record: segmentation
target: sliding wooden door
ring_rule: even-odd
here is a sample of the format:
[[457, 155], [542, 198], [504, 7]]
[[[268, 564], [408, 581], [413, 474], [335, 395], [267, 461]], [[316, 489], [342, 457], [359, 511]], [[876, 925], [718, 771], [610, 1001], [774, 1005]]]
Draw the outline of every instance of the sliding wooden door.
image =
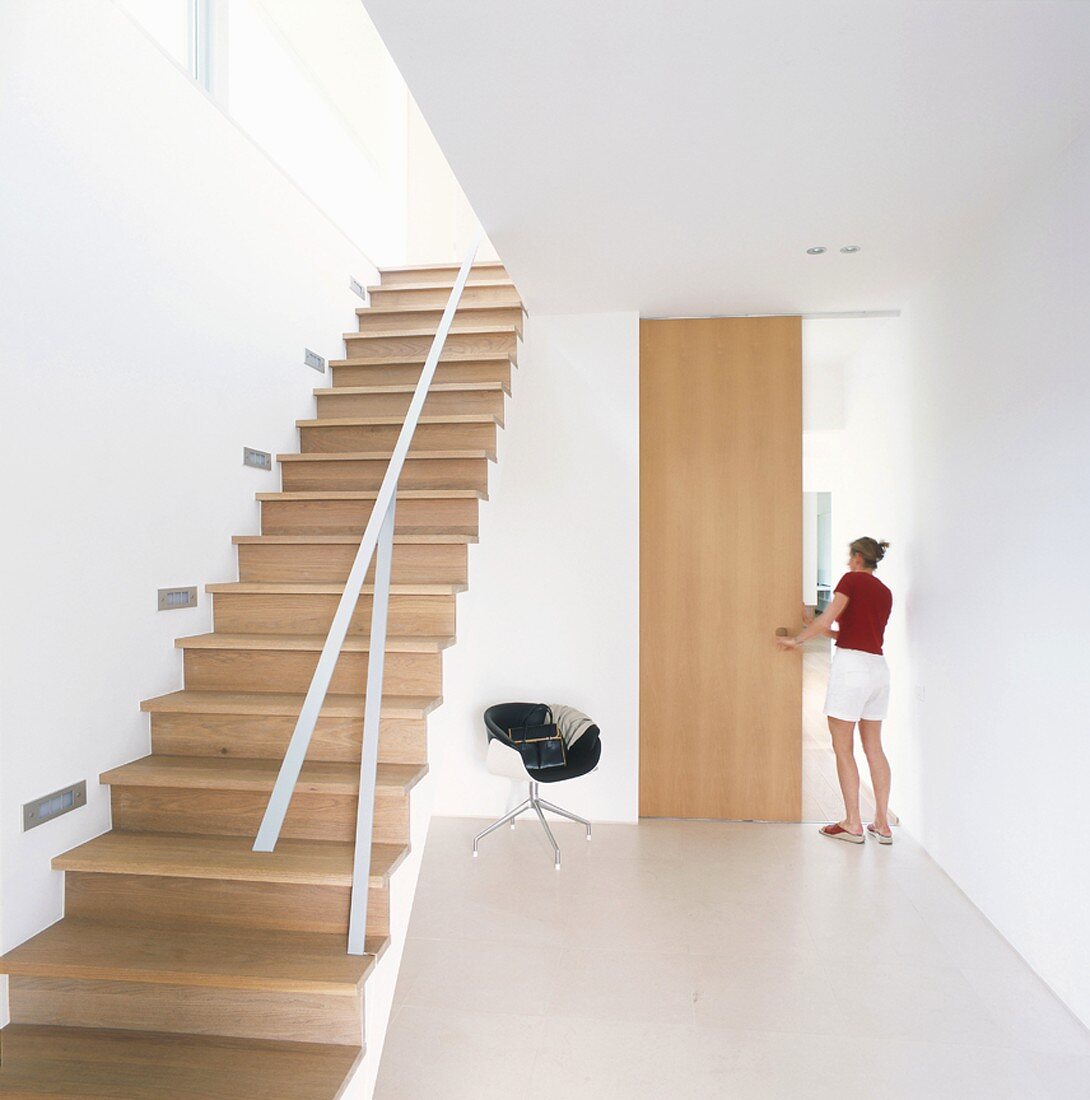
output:
[[801, 319], [794, 317], [645, 320], [640, 325], [640, 813], [645, 816], [798, 821], [801, 807], [801, 656], [780, 652], [773, 641], [778, 627], [794, 633], [801, 627], [802, 523]]

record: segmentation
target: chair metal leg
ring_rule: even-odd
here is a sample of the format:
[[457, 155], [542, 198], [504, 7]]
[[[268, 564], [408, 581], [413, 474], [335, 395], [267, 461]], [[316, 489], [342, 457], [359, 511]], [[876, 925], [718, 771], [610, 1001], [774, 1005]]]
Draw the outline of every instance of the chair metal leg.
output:
[[561, 861], [560, 849], [541, 809], [541, 805], [539, 800], [534, 797], [532, 805], [537, 815], [554, 850], [554, 865], [556, 869], [560, 869]]
[[545, 800], [537, 799], [539, 805], [550, 811], [566, 818], [574, 822], [584, 825], [586, 832], [586, 839], [590, 841], [592, 833], [592, 827], [589, 821], [578, 816]]
[[554, 866], [559, 870], [561, 863], [561, 852], [558, 844], [542, 810], [547, 810], [586, 827], [586, 840], [591, 840], [592, 827], [589, 821], [539, 797], [539, 783], [531, 780], [528, 798], [512, 811], [487, 827], [473, 839], [473, 856], [478, 856], [479, 841], [490, 833], [508, 823], [514, 828], [515, 819], [528, 809], [532, 809], [536, 813], [554, 853]]
[[480, 832], [473, 840], [473, 856], [478, 857], [478, 846], [481, 839], [510, 821], [513, 824], [515, 818], [528, 809], [532, 807], [533, 803], [531, 798], [527, 798], [518, 807]]

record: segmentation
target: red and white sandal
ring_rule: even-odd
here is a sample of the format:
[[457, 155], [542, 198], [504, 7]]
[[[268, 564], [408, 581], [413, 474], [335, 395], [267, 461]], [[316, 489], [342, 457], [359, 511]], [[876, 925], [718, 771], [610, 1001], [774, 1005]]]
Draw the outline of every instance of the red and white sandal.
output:
[[864, 844], [864, 834], [855, 834], [845, 829], [837, 823], [833, 823], [823, 827], [818, 831], [824, 836], [856, 844]]
[[893, 842], [893, 836], [891, 831], [889, 834], [884, 834], [877, 830], [874, 824], [868, 824], [866, 828], [869, 833], [882, 845], [891, 845]]

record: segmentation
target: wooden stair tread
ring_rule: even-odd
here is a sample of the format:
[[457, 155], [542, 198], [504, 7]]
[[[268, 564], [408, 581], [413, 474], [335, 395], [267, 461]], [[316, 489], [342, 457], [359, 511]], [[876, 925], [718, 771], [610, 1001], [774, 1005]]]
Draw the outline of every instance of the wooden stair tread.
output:
[[[362, 317], [375, 316], [390, 316], [402, 314], [426, 313], [442, 313], [445, 308], [445, 304], [392, 306], [369, 306], [357, 307], [355, 311], [357, 315]], [[525, 313], [525, 307], [520, 303], [486, 303], [460, 301], [456, 309], [456, 313], [468, 313], [480, 311], [490, 311], [508, 309], [520, 309]], [[409, 289], [404, 286], [396, 287], [399, 292]], [[395, 289], [391, 287], [381, 288], [374, 289], [389, 291]], [[512, 284], [496, 283], [500, 286], [511, 286]]]
[[[343, 934], [256, 929], [146, 926], [134, 922], [114, 923], [66, 917], [0, 958], [0, 972], [17, 975], [287, 992], [302, 992], [354, 996], [374, 961], [374, 954], [348, 955]], [[382, 949], [382, 940], [374, 936], [368, 946], [376, 953]]]
[[[212, 757], [170, 756], [153, 754], [102, 773], [99, 780], [103, 785], [181, 788], [271, 792], [279, 771], [281, 761], [273, 759], [243, 759]], [[359, 764], [309, 761], [304, 763], [295, 791], [299, 793], [319, 793], [357, 795], [359, 787]], [[408, 792], [427, 772], [427, 765], [378, 763], [375, 788], [400, 793]]]
[[[371, 340], [394, 339], [408, 337], [427, 337], [436, 335], [436, 327], [427, 325], [410, 326], [386, 331], [351, 332], [342, 334], [345, 340]], [[519, 336], [516, 325], [489, 325], [481, 324], [470, 328], [460, 329], [448, 335], [461, 337], [498, 334]]]
[[[327, 453], [293, 453], [277, 454], [278, 462], [325, 462], [390, 460], [392, 450]], [[409, 452], [407, 460], [485, 459], [491, 457], [491, 453], [484, 449], [465, 449], [435, 450], [418, 450]]]
[[[175, 647], [183, 649], [246, 650], [321, 651], [326, 641], [326, 635], [239, 634], [211, 632], [199, 635], [175, 638]], [[409, 635], [405, 636], [387, 636], [385, 648], [387, 652], [409, 653], [438, 652], [454, 644], [454, 638], [450, 636]], [[347, 635], [342, 646], [342, 652], [368, 652], [370, 647], [369, 635]]]
[[[296, 428], [346, 427], [367, 426], [401, 426], [405, 420], [405, 416], [376, 416], [370, 417], [325, 418], [303, 419], [296, 421]], [[419, 418], [418, 425], [446, 425], [489, 424], [500, 427], [500, 418], [492, 414], [448, 414], [450, 415], [424, 416]]]
[[[354, 844], [347, 842], [281, 839], [273, 853], [252, 852], [252, 838], [213, 835], [110, 831], [52, 859], [53, 869], [100, 873], [351, 887]], [[407, 845], [372, 843], [370, 886], [381, 887], [408, 852]]]
[[[461, 262], [441, 263], [429, 263], [383, 267], [379, 269], [380, 275], [417, 271], [435, 271], [439, 270], [457, 273], [461, 270]], [[471, 281], [475, 272], [501, 269], [505, 266], [501, 260], [475, 260], [470, 266], [470, 279]]]
[[[151, 713], [261, 715], [273, 717], [297, 717], [302, 709], [305, 695], [289, 693], [254, 693], [203, 691], [187, 689], [144, 700], [140, 710]], [[383, 696], [381, 715], [388, 717], [423, 717], [442, 704], [441, 696]], [[326, 696], [319, 716], [329, 718], [363, 718], [365, 695], [331, 695]]]
[[[418, 386], [406, 383], [357, 386], [340, 386], [315, 388], [313, 392], [315, 396], [361, 395], [368, 396], [384, 394], [414, 394]], [[483, 382], [447, 382], [433, 383], [428, 389], [427, 393], [488, 392], [507, 391], [503, 382]], [[439, 422], [450, 422], [448, 417], [436, 417]], [[404, 416], [391, 418], [398, 422], [404, 422]], [[427, 421], [430, 417], [422, 416], [421, 422]]]
[[[426, 354], [414, 355], [401, 354], [397, 355], [370, 358], [350, 357], [329, 360], [330, 367], [350, 367], [357, 366], [372, 367], [395, 366], [422, 366], [426, 359]], [[516, 366], [508, 352], [499, 352], [483, 350], [474, 355], [472, 362], [510, 362], [512, 366]], [[464, 362], [460, 360], [445, 360], [441, 354], [439, 362], [446, 365]]]
[[[392, 290], [401, 291], [436, 290], [445, 290], [450, 291], [452, 284], [436, 282], [401, 283], [394, 287], [389, 285], [383, 286], [379, 284], [371, 285], [367, 288], [369, 292], [381, 291], [388, 292]], [[471, 279], [467, 284], [476, 287], [515, 289], [515, 284], [509, 279]]]
[[100, 1098], [104, 1100], [205, 1100], [230, 1097], [234, 1100], [266, 1100], [285, 1095], [333, 1100], [362, 1057], [361, 1046], [238, 1039], [217, 1036], [20, 1024], [9, 1024], [0, 1034], [4, 1057], [0, 1065], [0, 1096], [7, 1098]]
[[[355, 500], [375, 500], [379, 491], [375, 490], [324, 490], [261, 492], [255, 494], [256, 500], [273, 502], [286, 501]], [[398, 489], [397, 499], [469, 499], [486, 500], [488, 495], [482, 490], [472, 489]]]
[[[204, 587], [207, 593], [269, 594], [341, 595], [345, 585], [334, 583], [279, 582], [234, 582], [211, 582]], [[442, 582], [438, 583], [390, 583], [391, 595], [450, 595], [465, 591], [468, 586], [462, 582]], [[363, 594], [374, 594], [374, 584], [365, 584], [362, 588]]]
[[[310, 534], [306, 535], [234, 535], [231, 542], [238, 545], [360, 545], [361, 536]], [[478, 536], [459, 533], [423, 534], [394, 532], [393, 544], [410, 545], [472, 544], [478, 541]]]

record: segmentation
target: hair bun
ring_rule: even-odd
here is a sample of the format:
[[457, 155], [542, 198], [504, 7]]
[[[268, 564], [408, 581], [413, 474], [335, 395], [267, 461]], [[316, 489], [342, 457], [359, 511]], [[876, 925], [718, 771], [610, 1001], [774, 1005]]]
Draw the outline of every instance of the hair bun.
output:
[[880, 541], [868, 536], [855, 539], [849, 546], [850, 553], [859, 555], [870, 569], [874, 569], [883, 558], [890, 544], [886, 541]]

